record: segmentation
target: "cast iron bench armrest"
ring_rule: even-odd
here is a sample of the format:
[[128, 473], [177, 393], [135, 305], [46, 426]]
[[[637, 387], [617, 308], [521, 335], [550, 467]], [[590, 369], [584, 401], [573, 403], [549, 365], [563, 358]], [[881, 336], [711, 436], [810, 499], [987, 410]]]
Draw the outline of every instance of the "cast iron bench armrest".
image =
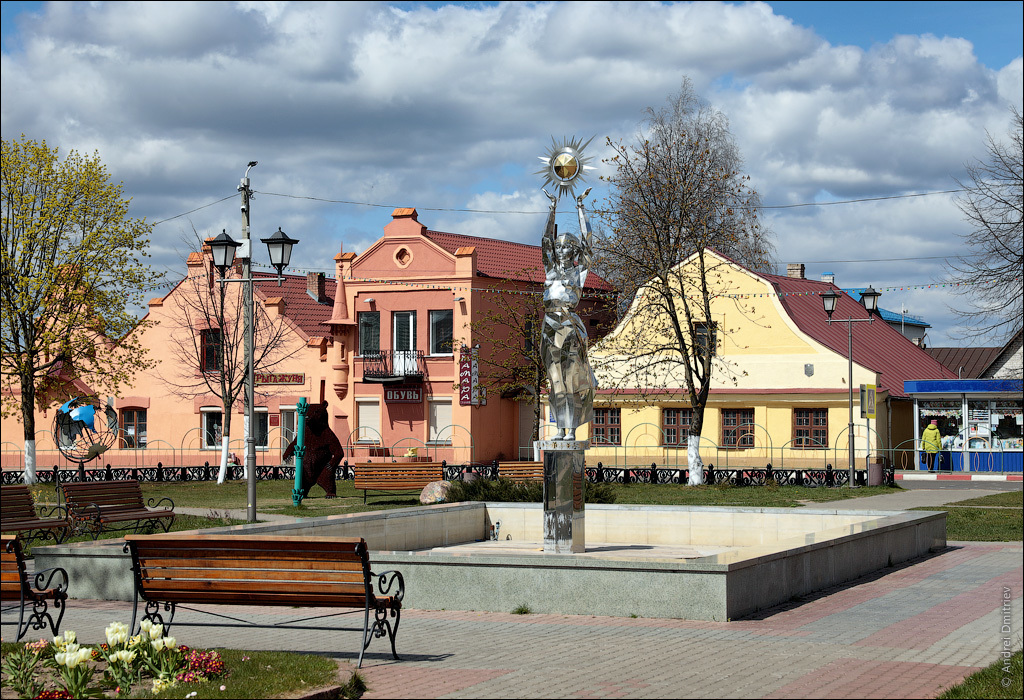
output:
[[[400, 571], [394, 570], [390, 570], [379, 573], [370, 572], [370, 578], [377, 578], [377, 592], [380, 596], [384, 596], [392, 598], [400, 604], [404, 598], [405, 589], [404, 578]], [[391, 587], [397, 583], [397, 591], [392, 594]]]
[[[35, 572], [32, 585], [28, 579], [23, 552], [16, 536], [6, 535], [3, 538], [3, 561], [4, 575], [3, 600], [14, 602], [13, 589], [16, 585], [18, 589], [18, 604], [19, 612], [17, 640], [22, 639], [29, 629], [42, 630], [48, 625], [53, 635], [57, 635], [66, 607], [69, 578], [65, 568], [55, 567]], [[54, 607], [60, 611], [55, 622], [48, 610], [48, 600], [53, 600]], [[30, 615], [25, 619], [26, 603], [31, 603], [32, 609]], [[17, 569], [17, 582], [12, 580], [13, 567]]]
[[147, 501], [147, 507], [153, 509], [159, 508], [161, 504], [165, 502], [169, 504], [169, 506], [164, 506], [165, 509], [174, 510], [174, 504], [173, 500], [168, 497], [164, 497], [154, 503], [154, 498], [149, 498]]

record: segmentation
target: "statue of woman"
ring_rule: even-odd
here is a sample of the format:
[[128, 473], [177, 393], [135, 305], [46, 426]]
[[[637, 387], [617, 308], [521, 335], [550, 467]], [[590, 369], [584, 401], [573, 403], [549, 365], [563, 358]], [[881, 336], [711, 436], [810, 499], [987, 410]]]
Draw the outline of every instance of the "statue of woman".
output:
[[581, 239], [570, 233], [556, 234], [555, 216], [558, 198], [544, 191], [550, 201], [549, 214], [542, 240], [542, 257], [545, 270], [544, 311], [541, 351], [549, 379], [549, 400], [558, 430], [555, 440], [575, 440], [575, 431], [579, 426], [592, 421], [596, 382], [587, 358], [587, 330], [575, 309], [582, 298], [584, 286], [592, 259], [592, 230], [586, 219], [583, 202], [590, 189], [576, 198], [581, 234]]

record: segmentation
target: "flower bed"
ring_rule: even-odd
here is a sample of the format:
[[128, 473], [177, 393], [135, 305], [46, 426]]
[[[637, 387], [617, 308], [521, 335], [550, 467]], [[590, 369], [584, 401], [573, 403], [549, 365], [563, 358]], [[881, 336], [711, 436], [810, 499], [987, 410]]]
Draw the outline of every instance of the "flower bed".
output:
[[79, 645], [74, 631], [68, 631], [49, 642], [43, 639], [27, 643], [18, 651], [4, 654], [2, 663], [3, 685], [10, 688], [22, 698], [73, 698], [128, 697], [135, 688], [149, 686], [154, 694], [181, 684], [196, 683], [229, 675], [217, 651], [204, 652], [179, 645], [174, 637], [163, 635], [163, 625], [149, 623], [148, 619], [142, 623], [140, 634], [131, 636], [127, 626], [116, 621], [105, 629], [106, 643], [93, 647]]

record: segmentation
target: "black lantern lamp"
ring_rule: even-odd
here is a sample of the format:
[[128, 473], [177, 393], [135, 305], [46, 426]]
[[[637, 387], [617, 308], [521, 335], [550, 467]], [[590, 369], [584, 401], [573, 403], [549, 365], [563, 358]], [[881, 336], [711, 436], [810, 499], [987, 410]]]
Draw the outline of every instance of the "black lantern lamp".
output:
[[268, 238], [261, 239], [261, 241], [267, 245], [271, 262], [278, 272], [278, 286], [281, 286], [283, 281], [282, 273], [283, 269], [289, 265], [292, 248], [299, 241], [291, 238], [279, 228], [277, 231]]
[[226, 270], [234, 264], [236, 248], [241, 247], [240, 243], [234, 240], [223, 230], [221, 234], [209, 242], [212, 252], [213, 262], [220, 272], [223, 277], [225, 274]]
[[861, 301], [865, 308], [869, 314], [877, 312], [878, 297], [882, 295], [870, 286], [861, 294]]
[[839, 299], [841, 295], [832, 289], [830, 289], [820, 295], [824, 306], [824, 309], [830, 320], [836, 308]]

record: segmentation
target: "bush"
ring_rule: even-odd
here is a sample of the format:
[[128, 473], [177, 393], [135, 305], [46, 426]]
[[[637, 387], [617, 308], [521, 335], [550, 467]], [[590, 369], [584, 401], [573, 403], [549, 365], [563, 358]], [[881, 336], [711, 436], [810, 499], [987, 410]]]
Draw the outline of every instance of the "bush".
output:
[[[539, 482], [516, 481], [500, 478], [496, 480], [478, 479], [471, 481], [452, 481], [446, 497], [449, 502], [472, 501], [511, 502], [543, 502], [543, 484]], [[610, 484], [589, 484], [585, 485], [585, 501], [592, 503], [615, 503], [616, 493]]]

